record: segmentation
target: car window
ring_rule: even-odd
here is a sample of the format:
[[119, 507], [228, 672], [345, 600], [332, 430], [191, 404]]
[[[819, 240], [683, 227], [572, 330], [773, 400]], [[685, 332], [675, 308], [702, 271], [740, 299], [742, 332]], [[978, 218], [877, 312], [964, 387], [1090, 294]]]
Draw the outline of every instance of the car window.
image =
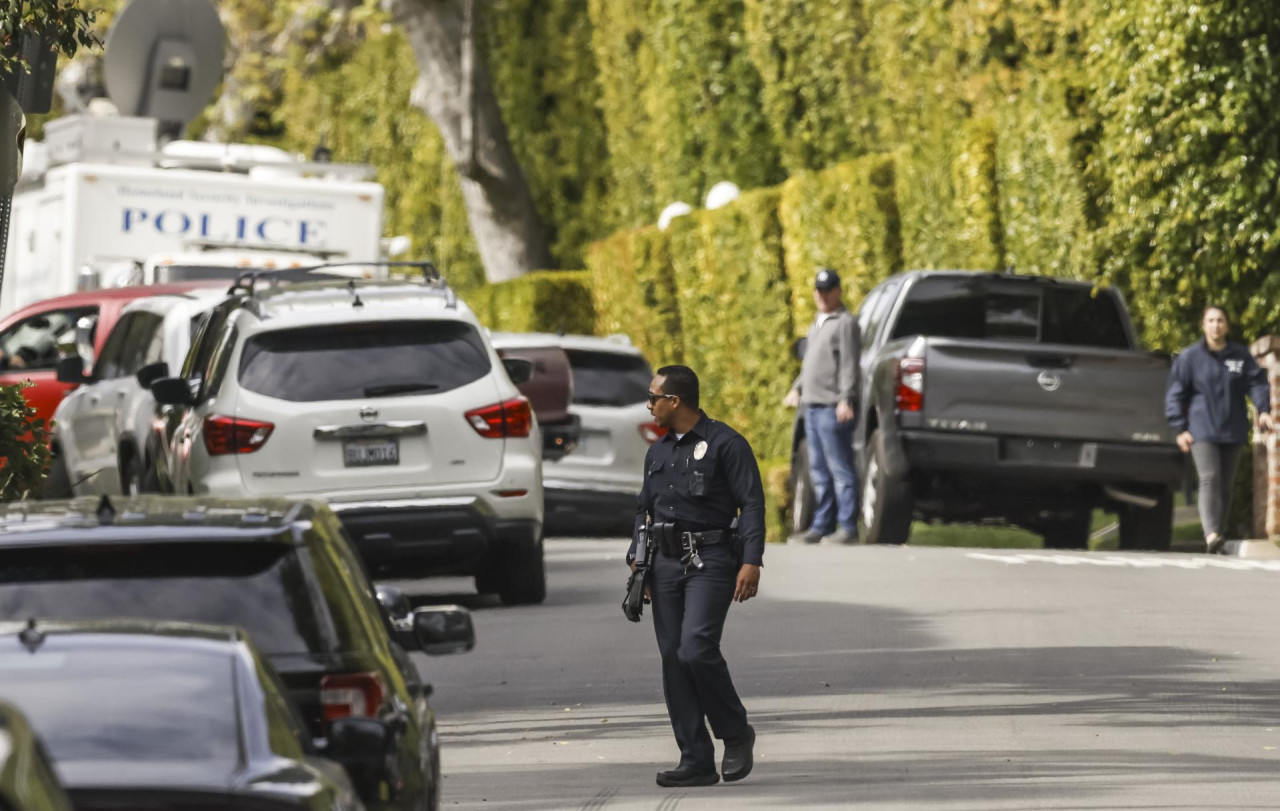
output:
[[874, 289], [864, 300], [858, 312], [858, 323], [861, 336], [864, 343], [870, 342], [871, 336], [869, 331], [872, 314], [884, 294], [884, 286]]
[[220, 651], [169, 650], [149, 645], [121, 648], [84, 649], [61, 644], [55, 634], [34, 654], [20, 648], [0, 654], [0, 698], [20, 705], [56, 762], [122, 762], [197, 761], [207, 767], [223, 764], [228, 774], [238, 766], [240, 748], [231, 657]]
[[214, 350], [223, 336], [222, 331], [229, 317], [241, 304], [240, 299], [232, 299], [218, 305], [203, 317], [183, 365], [181, 377], [191, 379], [203, 374], [208, 367], [209, 360]]
[[604, 406], [625, 406], [647, 401], [648, 388], [653, 376], [650, 366], [644, 358], [634, 355], [614, 352], [579, 350], [567, 350], [573, 377], [573, 403], [579, 405]]
[[881, 287], [878, 298], [873, 302], [874, 306], [869, 309], [865, 325], [860, 312], [859, 319], [861, 340], [864, 348], [873, 345], [879, 332], [890, 313], [897, 298], [902, 282], [899, 278], [887, 282]]
[[209, 365], [202, 375], [203, 379], [202, 391], [198, 397], [199, 402], [217, 396], [227, 372], [231, 356], [237, 342], [239, 333], [237, 328], [232, 327], [214, 349], [209, 359]]
[[1074, 285], [1052, 286], [978, 276], [974, 277], [936, 277], [923, 279], [910, 289], [893, 332], [894, 338], [916, 335], [968, 339], [989, 339], [1035, 343], [1050, 343], [1111, 348], [1129, 348], [1129, 339], [1117, 300], [1112, 293]]
[[49, 311], [26, 318], [11, 327], [0, 335], [0, 369], [11, 371], [21, 369], [54, 369], [59, 358], [57, 348], [60, 338], [73, 338], [77, 323], [81, 317], [97, 318], [98, 308], [88, 307]]
[[125, 313], [116, 323], [110, 332], [94, 364], [93, 373], [96, 378], [101, 380], [114, 379], [124, 375], [125, 354], [129, 339], [129, 334], [141, 313]]
[[217, 623], [246, 628], [260, 650], [268, 654], [298, 654], [334, 651], [334, 627], [323, 603], [313, 599], [303, 567], [292, 547], [274, 543], [192, 542], [0, 549], [0, 617], [35, 617], [65, 619], [103, 616]]
[[148, 312], [137, 312], [130, 314], [134, 316], [124, 341], [119, 360], [119, 372], [116, 376], [131, 376], [145, 364], [145, 357], [152, 342], [159, 339], [162, 332], [163, 320], [161, 316]]
[[451, 321], [394, 321], [356, 323], [271, 331], [248, 337], [239, 365], [239, 384], [248, 390], [277, 399], [299, 402], [358, 399], [419, 393], [437, 393], [453, 389], [484, 377], [492, 367], [479, 332], [468, 324]]

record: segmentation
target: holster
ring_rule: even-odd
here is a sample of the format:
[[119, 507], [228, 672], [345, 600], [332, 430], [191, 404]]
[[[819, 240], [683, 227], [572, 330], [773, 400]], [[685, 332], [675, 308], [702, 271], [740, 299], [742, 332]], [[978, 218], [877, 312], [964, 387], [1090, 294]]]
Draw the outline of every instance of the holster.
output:
[[679, 558], [683, 556], [680, 534], [674, 522], [655, 522], [652, 526], [652, 531], [659, 551], [663, 556], [671, 558]]

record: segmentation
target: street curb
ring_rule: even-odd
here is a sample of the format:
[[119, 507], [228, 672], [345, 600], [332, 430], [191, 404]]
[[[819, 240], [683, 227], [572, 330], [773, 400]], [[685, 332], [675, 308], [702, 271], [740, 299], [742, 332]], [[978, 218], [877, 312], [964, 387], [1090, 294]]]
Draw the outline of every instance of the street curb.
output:
[[1275, 542], [1267, 540], [1242, 540], [1240, 541], [1226, 541], [1223, 547], [1223, 554], [1248, 559], [1280, 559], [1280, 546]]

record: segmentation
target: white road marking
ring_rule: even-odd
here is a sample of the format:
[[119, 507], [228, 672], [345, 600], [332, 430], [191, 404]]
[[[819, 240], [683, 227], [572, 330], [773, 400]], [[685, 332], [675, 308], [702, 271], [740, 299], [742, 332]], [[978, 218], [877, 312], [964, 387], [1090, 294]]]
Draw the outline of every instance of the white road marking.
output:
[[966, 556], [973, 559], [1003, 563], [1007, 565], [1023, 565], [1029, 563], [1050, 563], [1058, 565], [1075, 566], [1129, 567], [1143, 569], [1167, 567], [1194, 570], [1213, 568], [1243, 571], [1247, 570], [1280, 572], [1280, 560], [1241, 560], [1210, 556], [1198, 557], [1165, 555], [1102, 555], [1090, 553], [1075, 554], [1030, 552], [998, 554], [971, 552]]

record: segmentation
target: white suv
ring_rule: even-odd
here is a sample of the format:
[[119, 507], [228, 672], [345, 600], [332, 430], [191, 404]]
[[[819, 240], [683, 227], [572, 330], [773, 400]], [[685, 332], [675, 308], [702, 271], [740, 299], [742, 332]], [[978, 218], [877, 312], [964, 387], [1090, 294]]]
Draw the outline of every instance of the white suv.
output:
[[154, 382], [155, 399], [174, 408], [165, 418], [168, 452], [159, 477], [172, 492], [233, 497], [277, 496], [327, 499], [375, 575], [398, 577], [450, 574], [474, 574], [480, 592], [495, 592], [508, 604], [541, 602], [545, 596], [541, 438], [528, 401], [519, 394], [473, 313], [437, 278], [429, 282], [318, 283], [256, 289], [253, 282], [231, 302], [214, 309], [191, 348], [182, 376]]
[[127, 305], [109, 334], [89, 376], [85, 376], [79, 356], [59, 362], [59, 380], [80, 386], [61, 401], [55, 413], [52, 443], [57, 449], [55, 464], [64, 468], [58, 473], [68, 481], [73, 495], [131, 494], [157, 489], [147, 475], [145, 449], [154, 418], [155, 402], [149, 388], [151, 380], [166, 377], [180, 366], [191, 345], [192, 335], [204, 314], [227, 297], [225, 289], [162, 294], [136, 300]]
[[[577, 447], [567, 456], [543, 463], [548, 528], [553, 532], [631, 532], [648, 448], [666, 432], [655, 423], [647, 407], [647, 395], [653, 374], [643, 354], [623, 335], [600, 337], [577, 335], [528, 334], [519, 336], [522, 346], [546, 345], [558, 347], [566, 352], [573, 379], [571, 412], [580, 419], [581, 428]], [[510, 340], [515, 336], [495, 336], [495, 341]]]

